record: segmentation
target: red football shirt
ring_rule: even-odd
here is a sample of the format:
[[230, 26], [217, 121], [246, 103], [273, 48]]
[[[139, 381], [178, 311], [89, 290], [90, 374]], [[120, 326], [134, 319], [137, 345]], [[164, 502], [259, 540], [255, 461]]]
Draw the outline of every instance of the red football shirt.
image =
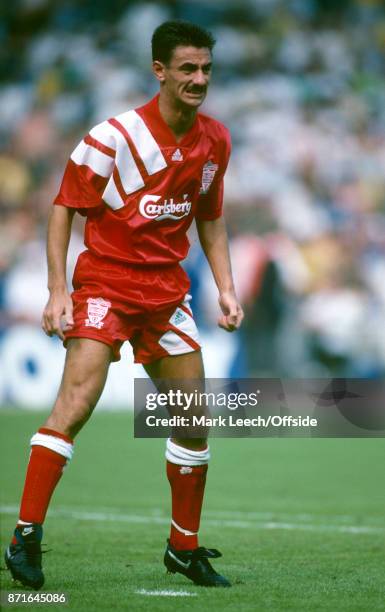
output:
[[186, 233], [194, 217], [204, 220], [213, 220], [222, 215], [223, 191], [223, 177], [227, 166], [231, 148], [229, 132], [222, 124], [200, 113], [188, 133], [178, 142], [159, 112], [158, 95], [142, 107], [121, 114], [94, 127], [73, 152], [67, 165], [60, 190], [53, 203], [75, 208], [86, 217], [85, 243], [89, 251], [101, 257], [137, 264], [158, 265], [176, 263], [186, 257], [189, 245]]

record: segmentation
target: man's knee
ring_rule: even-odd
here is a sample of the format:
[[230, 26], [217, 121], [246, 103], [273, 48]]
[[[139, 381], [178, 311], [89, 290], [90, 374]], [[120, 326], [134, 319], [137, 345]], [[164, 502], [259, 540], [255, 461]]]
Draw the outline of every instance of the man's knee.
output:
[[63, 433], [74, 436], [89, 418], [103, 390], [107, 375], [111, 356], [110, 348], [98, 342], [86, 339], [70, 340], [63, 376], [57, 399], [52, 412], [47, 422], [47, 426], [55, 428]]
[[74, 412], [82, 412], [92, 410], [95, 406], [99, 398], [99, 388], [95, 388], [89, 381], [74, 380], [72, 381], [68, 381], [60, 388], [56, 404], [59, 402], [65, 406], [66, 410]]

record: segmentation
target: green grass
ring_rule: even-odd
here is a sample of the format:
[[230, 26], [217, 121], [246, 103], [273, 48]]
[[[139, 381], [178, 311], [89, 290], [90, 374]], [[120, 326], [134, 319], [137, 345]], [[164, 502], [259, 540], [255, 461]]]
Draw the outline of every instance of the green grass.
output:
[[[69, 606], [52, 606], [48, 608], [79, 611], [94, 610], [174, 610], [305, 611], [364, 611], [385, 610], [385, 530], [384, 441], [380, 439], [216, 439], [211, 441], [212, 456], [201, 529], [201, 544], [219, 548], [225, 556], [214, 565], [234, 583], [232, 589], [212, 590], [195, 587], [181, 576], [166, 574], [161, 560], [168, 532], [169, 488], [164, 475], [164, 440], [133, 440], [130, 414], [97, 413], [77, 439], [75, 455], [54, 496], [45, 526], [45, 542], [52, 551], [44, 557], [46, 580], [44, 591], [66, 592], [69, 597]], [[1, 416], [1, 436], [2, 546], [6, 546], [17, 515], [8, 507], [18, 505], [28, 454], [28, 439], [44, 419], [42, 414], [17, 411], [2, 411]], [[191, 597], [145, 596], [137, 593], [140, 589], [182, 591], [195, 594]], [[2, 572], [3, 589], [13, 589], [8, 572]], [[36, 610], [41, 606], [28, 605], [10, 608]]]

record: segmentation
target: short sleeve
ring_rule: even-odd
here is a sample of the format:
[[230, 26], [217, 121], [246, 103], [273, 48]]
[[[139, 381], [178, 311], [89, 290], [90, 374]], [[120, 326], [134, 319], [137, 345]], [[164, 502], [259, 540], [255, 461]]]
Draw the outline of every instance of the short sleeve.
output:
[[102, 195], [113, 171], [115, 154], [114, 150], [107, 147], [100, 143], [88, 134], [79, 144], [72, 153], [66, 166], [59, 192], [54, 200], [54, 204], [78, 209], [81, 213], [83, 208], [84, 210], [102, 205]]
[[[219, 143], [220, 161], [217, 167], [209, 162], [204, 166], [203, 170], [202, 179], [203, 193], [199, 196], [196, 214], [196, 219], [204, 221], [210, 221], [219, 218], [222, 214], [224, 190], [224, 177], [228, 164], [231, 152], [231, 139], [228, 130], [224, 130], [223, 136]], [[206, 193], [204, 192], [205, 182], [210, 183], [210, 177], [214, 174], [211, 183], [208, 187]]]

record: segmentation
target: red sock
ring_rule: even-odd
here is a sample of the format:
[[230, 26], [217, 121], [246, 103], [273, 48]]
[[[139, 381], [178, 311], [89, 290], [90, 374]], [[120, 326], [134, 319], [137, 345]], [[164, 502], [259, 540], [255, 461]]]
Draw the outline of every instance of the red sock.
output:
[[[31, 451], [21, 503], [19, 517], [23, 522], [43, 524], [52, 494], [62, 474], [63, 469], [67, 462], [66, 457], [44, 446], [34, 445]], [[72, 444], [72, 440], [63, 434], [46, 428], [40, 428], [38, 433], [55, 437], [68, 443]]]
[[[207, 464], [191, 467], [183, 466], [171, 463], [167, 460], [167, 476], [170, 483], [172, 496], [172, 518], [173, 522], [171, 526], [170, 537], [170, 544], [178, 550], [190, 550], [198, 547], [198, 537], [197, 533], [199, 529], [200, 519], [208, 465]], [[193, 535], [190, 535], [182, 532], [185, 531], [189, 532]]]

